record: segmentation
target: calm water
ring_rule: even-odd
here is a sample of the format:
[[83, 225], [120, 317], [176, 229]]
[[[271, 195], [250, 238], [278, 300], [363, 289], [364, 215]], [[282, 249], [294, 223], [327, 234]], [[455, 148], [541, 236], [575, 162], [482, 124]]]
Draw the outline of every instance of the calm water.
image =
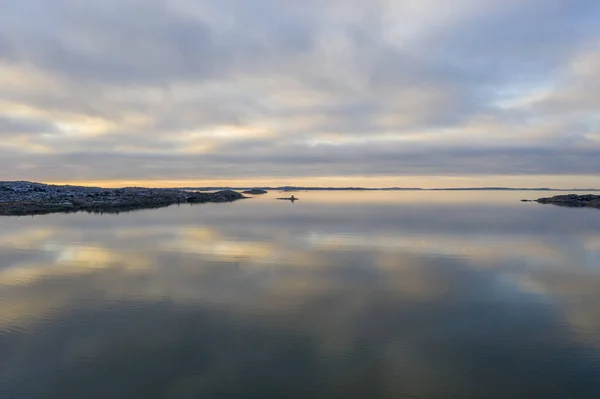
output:
[[600, 210], [570, 209], [519, 202], [520, 198], [536, 198], [547, 193], [432, 192], [300, 193], [296, 203], [273, 200], [280, 193], [236, 203], [173, 207], [113, 215], [66, 214], [0, 219], [0, 399], [261, 398], [600, 398]]

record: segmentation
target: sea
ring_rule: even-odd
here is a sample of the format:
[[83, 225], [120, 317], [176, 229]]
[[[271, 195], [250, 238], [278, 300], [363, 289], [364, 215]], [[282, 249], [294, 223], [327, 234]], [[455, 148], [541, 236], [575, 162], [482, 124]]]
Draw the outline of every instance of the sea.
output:
[[290, 195], [276, 192], [231, 203], [174, 206], [115, 214], [74, 213], [0, 218], [0, 399], [51, 399], [342, 398], [459, 399], [480, 398], [573, 399], [600, 398], [600, 210], [560, 207], [520, 201], [561, 193], [521, 191], [297, 191], [295, 203], [275, 198]]

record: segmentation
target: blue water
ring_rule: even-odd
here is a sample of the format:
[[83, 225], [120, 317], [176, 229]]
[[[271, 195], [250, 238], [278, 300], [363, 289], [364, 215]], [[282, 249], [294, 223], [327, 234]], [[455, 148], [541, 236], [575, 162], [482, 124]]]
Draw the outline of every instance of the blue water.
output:
[[0, 399], [243, 398], [600, 398], [600, 210], [562, 208], [518, 201], [549, 193], [507, 192], [297, 192], [298, 202], [275, 201], [281, 192], [228, 204], [184, 205], [108, 216], [82, 213], [0, 218]]

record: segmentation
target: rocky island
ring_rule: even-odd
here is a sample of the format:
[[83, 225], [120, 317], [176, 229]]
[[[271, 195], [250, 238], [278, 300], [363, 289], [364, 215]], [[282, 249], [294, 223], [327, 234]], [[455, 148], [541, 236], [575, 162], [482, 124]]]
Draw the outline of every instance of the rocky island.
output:
[[584, 195], [569, 194], [567, 195], [559, 195], [551, 197], [545, 198], [540, 198], [535, 201], [542, 204], [552, 204], [560, 206], [571, 207], [587, 207], [596, 208], [600, 209], [600, 195], [594, 195], [590, 194]]
[[247, 197], [235, 191], [226, 190], [210, 193], [193, 192], [177, 189], [131, 187], [112, 189], [96, 187], [74, 186], [63, 186], [21, 181], [15, 182], [0, 182], [0, 216], [15, 215], [35, 215], [59, 212], [74, 212], [78, 211], [99, 212], [117, 212], [148, 208], [155, 208], [184, 203], [230, 202]]

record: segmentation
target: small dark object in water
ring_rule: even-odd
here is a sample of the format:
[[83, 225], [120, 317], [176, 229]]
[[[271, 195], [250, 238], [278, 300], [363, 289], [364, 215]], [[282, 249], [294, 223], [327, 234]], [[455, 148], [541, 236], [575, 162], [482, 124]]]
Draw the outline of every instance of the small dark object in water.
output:
[[533, 202], [533, 200], [523, 199], [522, 198], [521, 202]]
[[293, 196], [295, 195], [290, 196], [292, 197], [284, 198], [276, 198], [279, 200], [288, 200], [292, 202], [292, 203], [297, 200], [299, 199]]

